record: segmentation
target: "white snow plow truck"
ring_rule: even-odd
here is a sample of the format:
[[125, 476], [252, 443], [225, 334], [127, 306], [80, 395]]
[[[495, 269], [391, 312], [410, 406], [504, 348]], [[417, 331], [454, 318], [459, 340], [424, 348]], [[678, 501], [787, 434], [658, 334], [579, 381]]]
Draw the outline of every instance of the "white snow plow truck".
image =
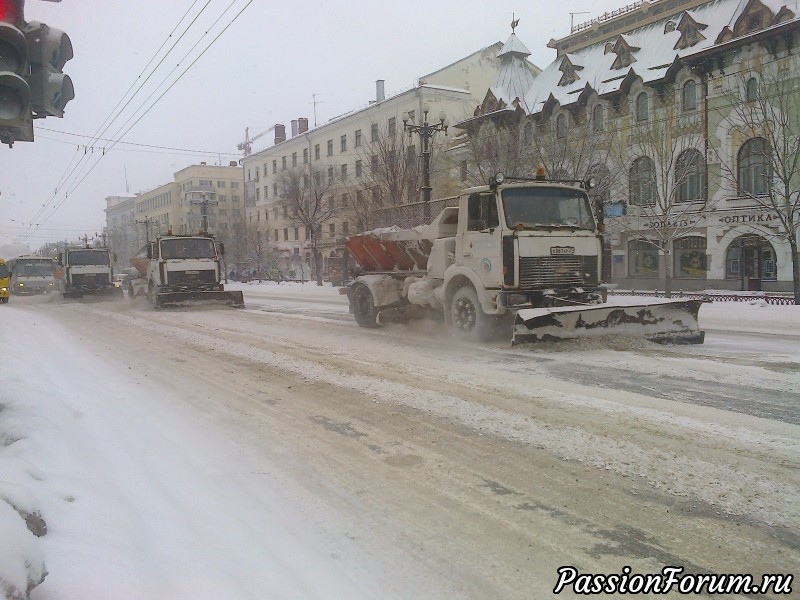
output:
[[58, 270], [57, 285], [63, 299], [69, 299], [89, 297], [100, 299], [122, 299], [123, 295], [122, 289], [113, 285], [112, 255], [109, 248], [95, 247], [68, 247], [58, 254]]
[[601, 285], [603, 219], [602, 209], [594, 211], [587, 192], [592, 183], [576, 181], [546, 181], [540, 173], [536, 179], [507, 179], [498, 173], [488, 185], [463, 190], [456, 206], [446, 208], [429, 224], [410, 229], [385, 228], [349, 237], [346, 246], [363, 271], [346, 290], [352, 315], [361, 327], [375, 327], [388, 322], [406, 322], [413, 318], [442, 318], [455, 333], [468, 339], [486, 340], [513, 323], [512, 344], [614, 334], [639, 336], [661, 342], [703, 343], [705, 333], [699, 329], [698, 313], [702, 300], [656, 301], [634, 305], [608, 303], [606, 289]]
[[235, 307], [244, 307], [242, 291], [225, 291], [221, 278], [222, 271], [221, 258], [224, 254], [224, 245], [217, 242], [211, 234], [185, 235], [174, 235], [168, 234], [157, 238], [147, 244], [137, 256], [132, 257], [130, 261], [141, 277], [128, 281], [127, 288], [129, 299], [146, 296], [155, 308], [183, 305], [211, 301]]

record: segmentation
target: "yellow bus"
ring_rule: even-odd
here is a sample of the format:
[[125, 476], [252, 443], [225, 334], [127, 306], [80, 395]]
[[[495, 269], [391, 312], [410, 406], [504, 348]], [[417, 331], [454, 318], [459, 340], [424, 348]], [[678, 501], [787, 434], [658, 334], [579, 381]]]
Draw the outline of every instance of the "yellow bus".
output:
[[7, 303], [10, 295], [10, 275], [9, 270], [4, 260], [0, 257], [0, 303]]

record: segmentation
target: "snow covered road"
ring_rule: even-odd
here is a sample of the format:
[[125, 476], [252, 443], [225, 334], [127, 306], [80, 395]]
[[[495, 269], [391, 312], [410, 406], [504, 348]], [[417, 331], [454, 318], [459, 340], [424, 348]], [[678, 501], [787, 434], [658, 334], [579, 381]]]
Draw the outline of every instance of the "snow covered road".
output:
[[[0, 420], [12, 418], [18, 440], [0, 448], [0, 461], [13, 450], [41, 474], [27, 482], [50, 531], [38, 541], [50, 575], [31, 595], [38, 600], [67, 597], [112, 598], [551, 598], [558, 566], [573, 565], [583, 571], [617, 573], [627, 564], [637, 573], [656, 573], [665, 565], [682, 565], [690, 572], [790, 573], [800, 561], [800, 395], [800, 339], [792, 316], [778, 339], [758, 333], [736, 338], [723, 331], [730, 316], [715, 314], [720, 334], [699, 347], [664, 348], [644, 342], [620, 341], [610, 347], [577, 342], [531, 348], [456, 344], [432, 323], [378, 330], [360, 330], [347, 314], [346, 300], [328, 287], [244, 286], [246, 310], [199, 308], [157, 311], [137, 305], [15, 302], [3, 307], [4, 328], [19, 350], [4, 362], [3, 377], [11, 379]], [[774, 324], [773, 312], [741, 306], [756, 333], [758, 317]]]

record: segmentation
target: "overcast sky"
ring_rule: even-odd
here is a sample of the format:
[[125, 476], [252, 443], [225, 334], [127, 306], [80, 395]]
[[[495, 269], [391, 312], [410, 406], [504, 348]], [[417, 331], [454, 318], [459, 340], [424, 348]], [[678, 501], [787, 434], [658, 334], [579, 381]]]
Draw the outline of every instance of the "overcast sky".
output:
[[[202, 161], [224, 164], [242, 157], [237, 148], [249, 126], [251, 137], [275, 124], [306, 116], [313, 127], [316, 95], [316, 122], [320, 124], [347, 111], [364, 106], [375, 96], [375, 80], [384, 79], [387, 97], [413, 87], [416, 79], [496, 42], [504, 42], [511, 32], [512, 13], [521, 20], [516, 32], [532, 53], [530, 59], [542, 69], [556, 57], [546, 42], [568, 34], [573, 12], [576, 24], [630, 4], [632, 0], [511, 1], [507, 0], [409, 0], [399, 5], [391, 2], [235, 0], [64, 0], [60, 2], [26, 0], [25, 20], [42, 22], [65, 31], [72, 40], [75, 56], [63, 69], [73, 80], [76, 98], [67, 105], [64, 119], [50, 118], [34, 121], [36, 142], [0, 147], [0, 245], [21, 241], [36, 250], [45, 241], [68, 240], [102, 231], [106, 196], [146, 191], [173, 180], [173, 172]], [[272, 142], [269, 133], [253, 145], [256, 152]]]

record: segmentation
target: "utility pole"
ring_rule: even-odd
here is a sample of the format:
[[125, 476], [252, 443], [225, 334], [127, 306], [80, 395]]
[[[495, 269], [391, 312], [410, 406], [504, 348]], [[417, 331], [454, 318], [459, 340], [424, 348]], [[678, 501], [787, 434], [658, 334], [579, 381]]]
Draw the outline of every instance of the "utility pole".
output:
[[[136, 220], [135, 223], [138, 224], [145, 224], [146, 240], [146, 244], [149, 243], [150, 239], [149, 227], [150, 223], [154, 223], [155, 221], [149, 217], [147, 217], [143, 220]], [[137, 240], [138, 238], [138, 228], [137, 230]]]
[[209, 205], [217, 205], [219, 201], [213, 200], [209, 200], [207, 193], [203, 193], [203, 200], [190, 200], [190, 204], [194, 205], [198, 205], [201, 207], [202, 223], [202, 229], [203, 233], [208, 233], [208, 218], [207, 211]]

